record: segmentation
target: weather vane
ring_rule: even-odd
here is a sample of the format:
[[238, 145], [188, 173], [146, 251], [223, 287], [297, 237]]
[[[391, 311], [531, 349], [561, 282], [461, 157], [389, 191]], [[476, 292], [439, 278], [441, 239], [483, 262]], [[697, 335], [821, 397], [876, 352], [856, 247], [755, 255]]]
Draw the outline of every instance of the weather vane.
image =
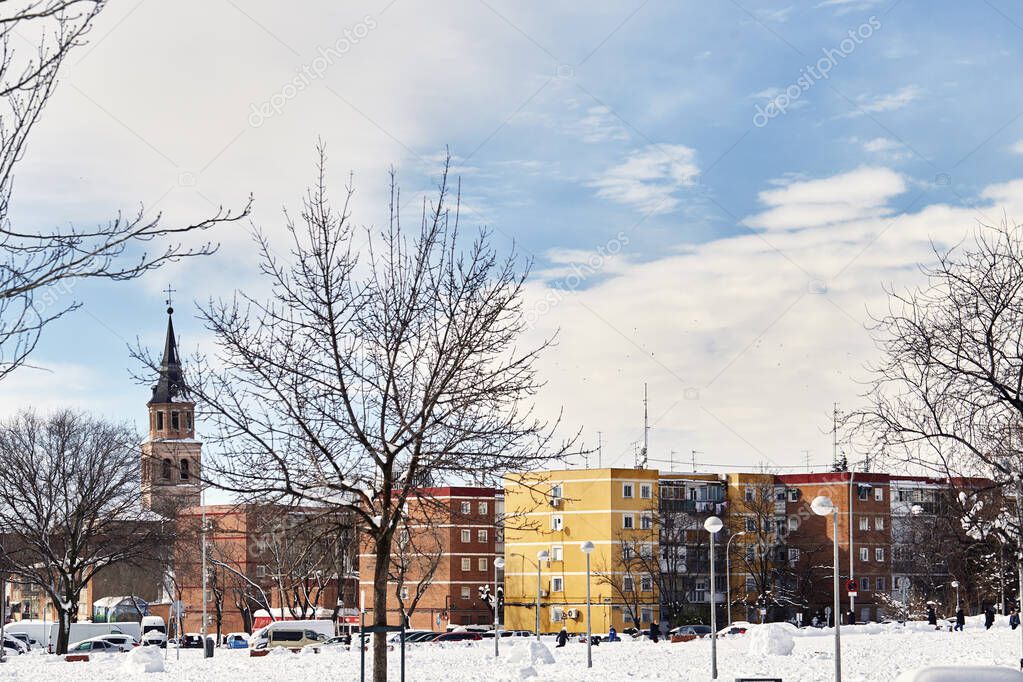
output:
[[165, 292], [167, 295], [165, 302], [168, 307], [167, 310], [168, 314], [173, 314], [172, 301], [172, 295], [176, 290], [172, 289], [169, 283]]

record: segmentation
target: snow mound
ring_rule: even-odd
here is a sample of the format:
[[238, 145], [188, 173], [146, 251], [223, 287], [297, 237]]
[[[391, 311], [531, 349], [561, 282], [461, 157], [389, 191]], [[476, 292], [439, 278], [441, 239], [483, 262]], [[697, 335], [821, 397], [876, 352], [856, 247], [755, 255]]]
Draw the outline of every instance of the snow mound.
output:
[[121, 667], [123, 672], [129, 675], [135, 675], [147, 673], [165, 672], [164, 664], [160, 648], [152, 646], [141, 646], [135, 648], [126, 655]]
[[514, 644], [509, 656], [509, 661], [524, 668], [539, 664], [555, 664], [555, 659], [549, 649], [544, 643], [533, 640], [523, 644], [517, 643]]
[[943, 667], [932, 667], [904, 672], [896, 678], [895, 682], [959, 682], [966, 679], [976, 682], [1018, 682], [1023, 681], [1023, 674], [1010, 668], [990, 666], [945, 666]]
[[757, 656], [787, 656], [791, 654], [795, 645], [793, 634], [794, 626], [786, 623], [770, 623], [754, 627], [747, 635], [749, 639], [749, 654]]
[[538, 676], [537, 675], [537, 671], [531, 666], [524, 666], [518, 670], [519, 679], [526, 679]]

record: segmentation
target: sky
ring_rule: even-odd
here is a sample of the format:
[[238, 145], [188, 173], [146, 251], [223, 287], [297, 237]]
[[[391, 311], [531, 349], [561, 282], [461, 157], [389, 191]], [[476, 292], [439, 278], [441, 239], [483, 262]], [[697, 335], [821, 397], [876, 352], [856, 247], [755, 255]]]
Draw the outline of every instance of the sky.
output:
[[166, 323], [163, 288], [174, 287], [175, 323], [183, 352], [212, 352], [211, 338], [195, 317], [195, 305], [239, 291], [262, 292], [250, 230], [281, 238], [285, 208], [296, 210], [313, 177], [317, 139], [327, 146], [329, 179], [339, 199], [349, 176], [357, 187], [353, 217], [359, 225], [380, 225], [386, 218], [387, 172], [397, 168], [408, 212], [434, 187], [447, 149], [463, 188], [463, 224], [490, 228], [497, 246], [533, 263], [527, 291], [528, 342], [557, 336], [538, 368], [546, 383], [536, 407], [580, 434], [602, 465], [632, 466], [643, 435], [643, 391], [647, 384], [650, 464], [681, 469], [824, 467], [832, 461], [831, 406], [850, 411], [862, 403], [869, 364], [878, 358], [867, 325], [886, 305], [886, 291], [920, 283], [919, 267], [984, 224], [1023, 219], [1023, 90], [1011, 86], [1022, 66], [1023, 6], [1003, 0], [980, 3], [863, 0], [680, 2], [649, 0], [529, 3], [492, 0], [279, 3], [260, 0], [121, 0], [110, 5], [71, 60], [18, 169], [10, 216], [19, 226], [90, 225], [141, 209], [173, 225], [204, 218], [221, 206], [238, 209], [253, 195], [252, 220], [207, 235], [221, 245], [216, 256], [183, 262], [129, 283], [74, 283], [58, 300], [82, 302], [84, 308], [48, 328], [31, 365], [3, 381], [0, 415], [28, 406], [74, 406], [144, 427], [148, 388], [134, 381], [130, 344], [160, 349]]

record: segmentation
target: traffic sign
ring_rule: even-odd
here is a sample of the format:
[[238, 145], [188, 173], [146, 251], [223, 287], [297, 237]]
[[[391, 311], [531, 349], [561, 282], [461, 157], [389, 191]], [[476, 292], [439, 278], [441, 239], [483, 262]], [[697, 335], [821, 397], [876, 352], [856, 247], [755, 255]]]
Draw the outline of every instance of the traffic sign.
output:
[[853, 593], [857, 592], [858, 588], [858, 583], [855, 579], [851, 579], [847, 581], [846, 587], [848, 592]]

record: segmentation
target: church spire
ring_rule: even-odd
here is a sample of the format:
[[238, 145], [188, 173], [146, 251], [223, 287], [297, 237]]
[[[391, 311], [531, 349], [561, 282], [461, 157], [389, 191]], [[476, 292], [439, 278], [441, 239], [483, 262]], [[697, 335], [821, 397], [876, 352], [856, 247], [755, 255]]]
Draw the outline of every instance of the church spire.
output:
[[153, 387], [152, 397], [148, 404], [171, 403], [177, 398], [187, 398], [187, 388], [184, 382], [183, 373], [178, 353], [174, 331], [172, 317], [174, 310], [169, 304], [170, 300], [168, 297], [168, 320], [165, 344], [158, 381]]

